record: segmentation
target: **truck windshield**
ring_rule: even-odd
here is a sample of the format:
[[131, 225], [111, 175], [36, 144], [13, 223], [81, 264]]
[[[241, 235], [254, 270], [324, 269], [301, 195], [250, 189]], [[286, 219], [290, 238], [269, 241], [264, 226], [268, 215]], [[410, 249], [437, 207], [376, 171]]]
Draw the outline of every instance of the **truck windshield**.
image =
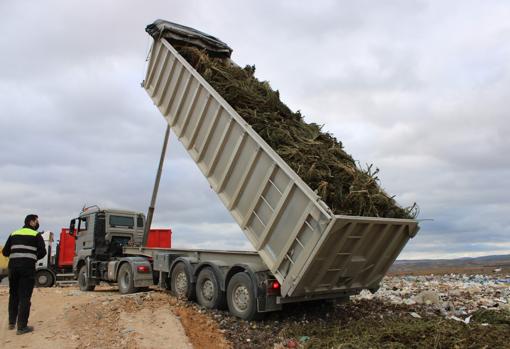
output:
[[133, 217], [121, 216], [111, 215], [109, 218], [109, 223], [111, 227], [126, 227], [132, 229], [134, 226], [134, 219]]

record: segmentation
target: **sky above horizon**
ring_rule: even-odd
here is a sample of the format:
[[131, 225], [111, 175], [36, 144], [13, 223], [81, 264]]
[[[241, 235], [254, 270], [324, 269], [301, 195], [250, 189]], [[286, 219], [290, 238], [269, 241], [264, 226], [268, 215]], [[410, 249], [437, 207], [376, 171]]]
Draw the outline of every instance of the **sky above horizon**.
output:
[[[510, 94], [510, 4], [506, 1], [317, 1], [312, 3], [296, 1], [150, 1], [0, 1], [0, 155], [0, 245], [10, 232], [20, 227], [26, 213], [38, 213], [42, 229], [58, 232], [86, 205], [147, 211], [165, 130], [164, 119], [140, 85], [144, 77], [151, 40], [144, 27], [159, 18], [190, 26], [215, 36], [234, 48], [232, 59], [240, 65], [255, 64], [257, 78], [269, 81], [292, 110], [301, 110], [306, 121], [320, 124], [344, 144], [345, 150], [362, 164], [373, 164], [380, 169], [381, 186], [403, 206], [419, 203], [421, 230], [400, 255], [402, 259], [463, 257], [510, 253], [510, 152], [508, 103]], [[246, 238], [172, 133], [161, 183], [153, 226], [173, 228], [173, 247], [190, 248], [252, 249]]]

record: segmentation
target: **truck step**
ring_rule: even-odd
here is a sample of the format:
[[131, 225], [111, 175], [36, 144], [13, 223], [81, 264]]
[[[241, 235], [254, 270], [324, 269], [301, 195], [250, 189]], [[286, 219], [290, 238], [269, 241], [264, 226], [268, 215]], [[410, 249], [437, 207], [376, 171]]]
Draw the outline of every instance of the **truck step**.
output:
[[77, 284], [77, 281], [75, 280], [60, 280], [62, 281], [57, 281], [56, 284], [61, 285], [65, 285], [69, 284], [69, 285], [73, 284]]

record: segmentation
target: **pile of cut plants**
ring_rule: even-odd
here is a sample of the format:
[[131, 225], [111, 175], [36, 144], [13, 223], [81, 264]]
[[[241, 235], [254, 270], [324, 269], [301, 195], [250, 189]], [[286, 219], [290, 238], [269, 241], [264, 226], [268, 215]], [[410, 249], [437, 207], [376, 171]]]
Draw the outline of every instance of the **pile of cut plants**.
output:
[[415, 218], [418, 210], [416, 204], [406, 208], [399, 206], [393, 197], [389, 195], [382, 189], [377, 176], [379, 170], [371, 165], [363, 168], [344, 149], [342, 143], [331, 134], [322, 130], [322, 126], [315, 123], [307, 123], [300, 111], [294, 112], [282, 102], [278, 91], [272, 89], [268, 82], [258, 80], [255, 76], [255, 66], [239, 67], [228, 58], [213, 57], [208, 55], [206, 51], [190, 46], [176, 46], [179, 52], [204, 78], [277, 153], [322, 199], [332, 210], [335, 214], [361, 216], [396, 218]]

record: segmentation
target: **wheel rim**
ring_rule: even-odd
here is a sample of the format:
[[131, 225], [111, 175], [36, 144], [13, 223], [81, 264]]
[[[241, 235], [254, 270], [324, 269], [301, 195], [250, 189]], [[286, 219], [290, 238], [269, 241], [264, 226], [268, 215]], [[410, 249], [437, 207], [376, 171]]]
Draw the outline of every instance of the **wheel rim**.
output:
[[201, 288], [201, 292], [203, 296], [206, 300], [210, 301], [213, 299], [214, 295], [214, 285], [212, 281], [208, 279], [204, 281]]
[[82, 287], [85, 287], [86, 285], [86, 277], [85, 273], [81, 273], [80, 275], [79, 282]]
[[41, 274], [43, 275], [39, 275], [38, 279], [38, 283], [42, 285], [45, 285], [48, 281], [49, 280], [47, 275]]
[[235, 288], [235, 289], [233, 293], [233, 304], [236, 310], [240, 312], [245, 312], [248, 308], [249, 303], [250, 301], [250, 297], [248, 289], [244, 285], [240, 285]]
[[124, 289], [128, 288], [128, 286], [130, 282], [129, 278], [129, 274], [130, 273], [126, 272], [122, 275], [121, 281], [121, 285]]
[[175, 282], [175, 286], [177, 295], [182, 297], [186, 295], [187, 292], [188, 282], [186, 274], [184, 272], [180, 272], [177, 276]]

